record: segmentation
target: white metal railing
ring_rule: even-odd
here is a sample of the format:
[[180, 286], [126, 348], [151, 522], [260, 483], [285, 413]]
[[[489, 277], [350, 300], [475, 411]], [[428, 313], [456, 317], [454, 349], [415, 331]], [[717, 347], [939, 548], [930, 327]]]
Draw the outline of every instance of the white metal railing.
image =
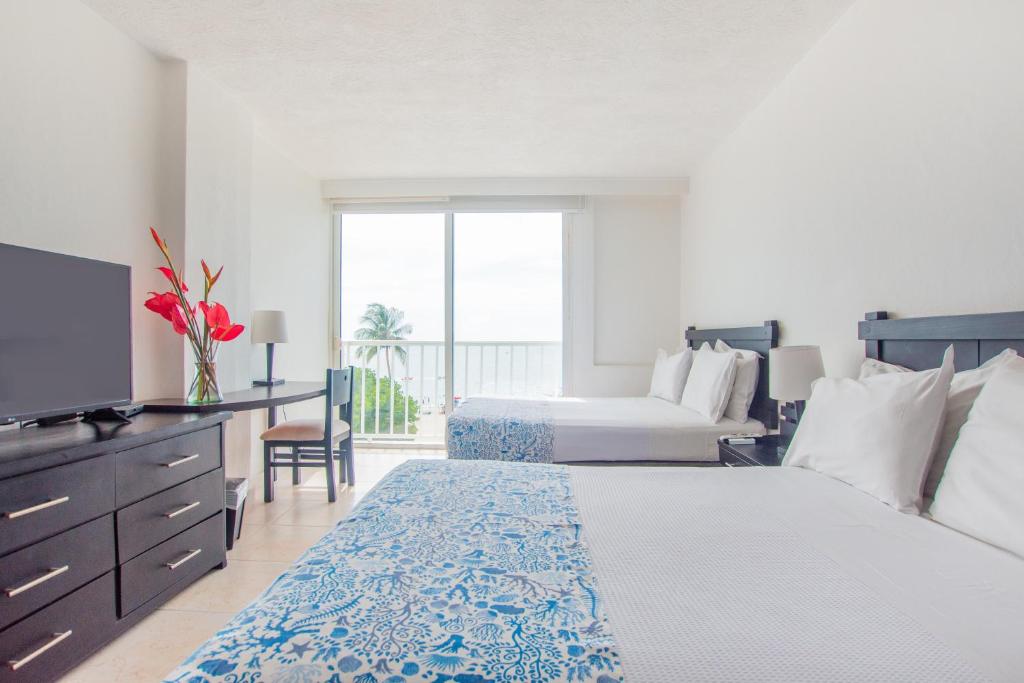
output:
[[[353, 419], [354, 434], [357, 438], [373, 440], [393, 440], [440, 443], [444, 440], [445, 391], [444, 361], [445, 344], [438, 341], [370, 340], [342, 340], [341, 361], [356, 368], [355, 401]], [[456, 402], [471, 395], [488, 394], [514, 396], [556, 396], [561, 394], [562, 368], [561, 342], [556, 341], [456, 341], [454, 345], [454, 375], [453, 394]]]

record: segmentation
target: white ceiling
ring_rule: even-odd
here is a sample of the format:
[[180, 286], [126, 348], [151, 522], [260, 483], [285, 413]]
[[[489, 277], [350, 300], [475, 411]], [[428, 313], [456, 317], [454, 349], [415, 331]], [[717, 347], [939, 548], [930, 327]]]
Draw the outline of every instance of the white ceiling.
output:
[[852, 0], [85, 0], [91, 7], [158, 54], [187, 60], [237, 95], [252, 109], [262, 134], [319, 178], [607, 176], [688, 176], [701, 158], [723, 139], [825, 32]]

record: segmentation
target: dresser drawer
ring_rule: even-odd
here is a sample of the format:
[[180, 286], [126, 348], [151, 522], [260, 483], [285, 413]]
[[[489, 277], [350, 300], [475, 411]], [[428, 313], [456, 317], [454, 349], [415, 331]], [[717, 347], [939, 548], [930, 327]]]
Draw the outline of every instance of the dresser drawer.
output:
[[116, 626], [114, 573], [110, 572], [0, 633], [0, 683], [53, 680], [97, 649], [113, 636]]
[[193, 478], [221, 466], [221, 431], [218, 426], [197, 432], [116, 453], [117, 506], [124, 506]]
[[218, 514], [170, 539], [124, 564], [120, 572], [120, 613], [122, 617], [180, 581], [192, 581], [224, 561], [225, 555], [225, 527], [223, 511]]
[[106, 514], [114, 510], [114, 455], [108, 455], [53, 468], [0, 481], [0, 554], [6, 553]]
[[138, 502], [117, 512], [118, 559], [123, 563], [165, 540], [224, 508], [224, 486], [223, 469], [219, 468]]
[[41, 542], [0, 558], [0, 629], [5, 627], [114, 568], [116, 564], [115, 560], [113, 515], [107, 515]]

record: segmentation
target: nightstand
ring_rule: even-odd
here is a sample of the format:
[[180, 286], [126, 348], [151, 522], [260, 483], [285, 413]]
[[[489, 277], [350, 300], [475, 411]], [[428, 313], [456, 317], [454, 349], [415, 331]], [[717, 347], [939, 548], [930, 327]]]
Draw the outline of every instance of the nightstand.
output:
[[719, 460], [722, 465], [731, 467], [754, 466], [780, 466], [782, 459], [778, 451], [779, 439], [778, 435], [766, 435], [758, 438], [757, 443], [749, 445], [728, 444], [722, 440], [718, 441], [719, 455]]

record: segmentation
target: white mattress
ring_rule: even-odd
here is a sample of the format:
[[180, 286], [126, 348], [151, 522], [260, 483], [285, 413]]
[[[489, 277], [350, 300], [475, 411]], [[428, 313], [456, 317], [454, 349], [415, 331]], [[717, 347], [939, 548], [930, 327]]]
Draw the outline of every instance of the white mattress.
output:
[[900, 681], [1024, 681], [1024, 560], [917, 516], [905, 515], [844, 484], [811, 471], [791, 468], [699, 468], [575, 467], [570, 474], [597, 581], [620, 652], [627, 680], [638, 682], [693, 682]]
[[755, 419], [742, 423], [726, 418], [715, 424], [690, 409], [660, 399], [647, 397], [619, 397], [615, 398], [562, 398], [549, 400], [554, 426], [554, 462], [649, 461], [714, 461], [718, 460], [717, 441], [720, 436], [741, 433], [765, 434], [764, 425]]

